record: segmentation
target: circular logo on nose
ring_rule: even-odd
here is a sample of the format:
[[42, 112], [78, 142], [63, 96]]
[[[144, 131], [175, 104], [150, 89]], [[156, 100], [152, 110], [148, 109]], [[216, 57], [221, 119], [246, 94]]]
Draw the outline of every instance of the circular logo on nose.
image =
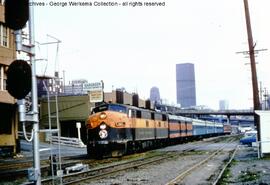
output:
[[108, 132], [105, 130], [100, 130], [99, 135], [101, 139], [103, 139], [107, 137], [108, 136]]

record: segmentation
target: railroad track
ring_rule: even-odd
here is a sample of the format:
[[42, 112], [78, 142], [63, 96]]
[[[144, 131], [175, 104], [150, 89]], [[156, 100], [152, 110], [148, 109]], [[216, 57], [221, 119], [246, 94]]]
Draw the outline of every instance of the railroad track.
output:
[[12, 169], [16, 170], [30, 167], [31, 165], [32, 167], [32, 161], [28, 161], [30, 162], [15, 163], [1, 163], [0, 166], [0, 172], [7, 170], [14, 170]]
[[[27, 169], [33, 166], [33, 163], [32, 158], [28, 158], [30, 159], [21, 160], [17, 160], [1, 163], [0, 164], [0, 175], [1, 177], [8, 176], [17, 176], [18, 173], [23, 174], [27, 173]], [[93, 163], [99, 163], [104, 161], [95, 162], [94, 160], [84, 159], [87, 157], [83, 156], [85, 157], [80, 157], [79, 158], [83, 158], [83, 160], [77, 159], [78, 160], [73, 160], [73, 157], [62, 157], [62, 161], [68, 161], [70, 162], [66, 162], [66, 166], [70, 164], [71, 165], [77, 162], [78, 163], [84, 163], [88, 164]], [[44, 170], [49, 167], [49, 163], [48, 159], [44, 160], [41, 160], [41, 168]], [[103, 163], [106, 163], [106, 159], [105, 162]], [[187, 151], [189, 150], [187, 149], [186, 149]], [[199, 142], [201, 142], [200, 140]]]
[[[16, 161], [1, 163], [0, 164], [0, 173], [1, 181], [5, 181], [6, 180], [10, 181], [11, 180], [16, 180], [25, 177], [27, 177], [28, 172], [28, 168], [29, 168], [33, 167], [33, 163], [32, 160], [28, 159], [24, 160]], [[66, 161], [64, 162], [62, 162], [62, 167], [70, 166], [75, 164], [81, 161], [80, 159], [73, 159], [73, 157], [62, 157], [62, 161]], [[41, 170], [42, 174], [47, 174], [47, 173], [50, 169], [50, 164], [48, 159], [46, 160], [41, 160], [40, 162], [41, 166]], [[86, 159], [84, 160], [86, 161], [90, 161], [92, 160]]]
[[[202, 146], [200, 141], [196, 145], [188, 146], [184, 148], [183, 148], [182, 152], [171, 152], [163, 153], [161, 154], [148, 157], [145, 157], [120, 163], [107, 165], [108, 166], [93, 169], [68, 175], [64, 175], [62, 178], [62, 183], [66, 185], [70, 184], [74, 184], [82, 182], [92, 181], [100, 178], [109, 177], [113, 174], [132, 169], [134, 169], [145, 166], [150, 165], [148, 164], [158, 163], [165, 160], [169, 160], [175, 158], [177, 158], [182, 155], [198, 149]], [[42, 184], [52, 184], [52, 179], [47, 179], [42, 181]], [[218, 152], [213, 152], [211, 156], [211, 157], [215, 156]], [[210, 143], [213, 144], [215, 143]], [[220, 151], [222, 150], [221, 148]], [[202, 164], [204, 163], [203, 161]]]
[[226, 164], [224, 166], [220, 172], [218, 176], [214, 182], [211, 184], [214, 185], [218, 184], [220, 180], [221, 180], [224, 173], [227, 168], [231, 163], [234, 158], [239, 146], [240, 145], [237, 145], [232, 154], [230, 157], [230, 158]]
[[[92, 180], [97, 179], [103, 177], [107, 177], [113, 174], [130, 169], [138, 168], [142, 166], [148, 165], [154, 163], [164, 160], [165, 160], [173, 156], [174, 155], [168, 155], [164, 156], [164, 154], [160, 154], [155, 156], [145, 157], [137, 159], [124, 162], [122, 162], [101, 167], [81, 172], [65, 175], [62, 178], [62, 182], [64, 185], [73, 184], [88, 180]], [[42, 184], [52, 184], [53, 179], [49, 178], [51, 179], [48, 179], [42, 180]]]
[[[0, 172], [7, 170], [13, 170], [25, 169], [33, 166], [33, 161], [32, 157], [29, 157], [23, 160], [16, 160], [10, 161], [0, 162]], [[48, 165], [49, 164], [49, 160], [47, 159], [42, 159], [40, 162], [41, 165], [44, 166]], [[73, 160], [74, 157], [61, 157], [62, 161], [69, 160], [69, 161]], [[76, 158], [80, 158], [82, 156], [80, 156]], [[83, 154], [82, 158], [84, 156]], [[75, 159], [74, 161], [76, 161]]]
[[[225, 144], [215, 151], [211, 153], [208, 157], [200, 161], [193, 165], [186, 168], [179, 173], [178, 176], [166, 183], [166, 185], [172, 185], [180, 183], [183, 179], [189, 175], [190, 175], [191, 172], [199, 168], [201, 168], [205, 165], [212, 159], [223, 152], [224, 148], [226, 147], [228, 143], [225, 143]], [[229, 162], [225, 164], [223, 168], [216, 179], [212, 184], [215, 185], [217, 184], [222, 175], [226, 168], [230, 163], [232, 160], [233, 159], [238, 147], [238, 144], [233, 151], [233, 153], [230, 158]], [[232, 142], [235, 140], [233, 139], [230, 141]]]
[[[163, 153], [159, 155], [154, 155], [150, 157], [141, 157], [140, 158], [141, 154], [135, 154], [140, 156], [135, 159], [136, 160], [131, 160], [124, 163], [120, 157], [120, 159], [98, 160], [100, 161], [86, 159], [80, 160], [76, 160], [77, 163], [81, 163], [88, 164], [92, 167], [95, 166], [102, 166], [98, 168], [94, 168], [90, 170], [62, 176], [62, 180], [63, 184], [73, 184], [84, 181], [90, 181], [98, 178], [111, 176], [109, 175], [134, 168], [138, 168], [142, 166], [145, 166], [152, 163], [156, 163], [161, 161], [166, 160], [183, 155], [187, 154], [192, 151], [197, 150], [202, 146], [201, 142], [206, 143], [210, 142], [210, 144], [216, 143], [216, 138], [210, 141], [201, 141], [190, 143], [183, 147], [182, 152], [177, 154], [171, 152]], [[43, 180], [42, 179], [42, 184], [55, 184], [52, 178], [48, 178]], [[32, 165], [28, 163], [23, 164], [28, 167]], [[48, 163], [46, 167], [48, 170]], [[9, 164], [11, 166], [15, 164]], [[44, 161], [48, 162], [47, 160]], [[113, 163], [115, 164], [108, 164]], [[42, 177], [45, 178], [47, 177]]]

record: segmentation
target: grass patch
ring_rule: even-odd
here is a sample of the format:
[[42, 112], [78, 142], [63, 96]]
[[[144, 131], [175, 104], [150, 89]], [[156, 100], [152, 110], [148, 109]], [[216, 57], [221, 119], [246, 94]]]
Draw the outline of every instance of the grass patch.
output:
[[259, 172], [253, 171], [242, 171], [239, 177], [240, 182], [247, 182], [256, 180], [260, 178], [260, 176]]
[[229, 168], [229, 167], [224, 170], [226, 171], [224, 171], [222, 176], [218, 183], [218, 185], [226, 185], [228, 181], [232, 176], [231, 171]]
[[229, 169], [232, 165], [233, 166], [237, 164], [237, 161], [234, 159], [233, 158], [231, 162], [228, 166]]
[[[225, 185], [229, 183], [229, 180], [232, 176], [233, 178], [231, 171], [231, 169], [230, 168], [238, 163], [237, 162], [234, 158], [224, 171], [220, 179], [217, 184], [220, 185]], [[226, 163], [227, 161], [225, 160], [224, 162]]]

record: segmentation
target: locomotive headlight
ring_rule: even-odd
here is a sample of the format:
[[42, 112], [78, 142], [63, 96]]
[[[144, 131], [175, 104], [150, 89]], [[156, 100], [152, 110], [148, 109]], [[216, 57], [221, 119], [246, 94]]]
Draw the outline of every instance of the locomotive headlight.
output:
[[103, 112], [99, 115], [100, 119], [106, 119], [107, 116], [106, 113]]
[[105, 130], [100, 130], [99, 133], [100, 138], [103, 139], [107, 138], [108, 134], [109, 133]]
[[106, 129], [106, 124], [101, 124], [100, 127], [101, 131], [102, 130]]

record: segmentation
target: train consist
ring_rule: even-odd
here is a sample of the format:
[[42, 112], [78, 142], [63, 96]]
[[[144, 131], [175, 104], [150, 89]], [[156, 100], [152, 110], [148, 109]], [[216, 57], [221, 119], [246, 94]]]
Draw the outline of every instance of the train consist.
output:
[[92, 113], [86, 122], [87, 134], [88, 135], [87, 142], [87, 151], [89, 156], [97, 158], [116, 156], [120, 156], [126, 154], [153, 148], [165, 146], [169, 144], [174, 144], [197, 138], [216, 136], [230, 133], [230, 125], [224, 125], [221, 123], [207, 121], [178, 116], [152, 110], [140, 108], [132, 106], [119, 104], [112, 104], [104, 104], [94, 108]]

